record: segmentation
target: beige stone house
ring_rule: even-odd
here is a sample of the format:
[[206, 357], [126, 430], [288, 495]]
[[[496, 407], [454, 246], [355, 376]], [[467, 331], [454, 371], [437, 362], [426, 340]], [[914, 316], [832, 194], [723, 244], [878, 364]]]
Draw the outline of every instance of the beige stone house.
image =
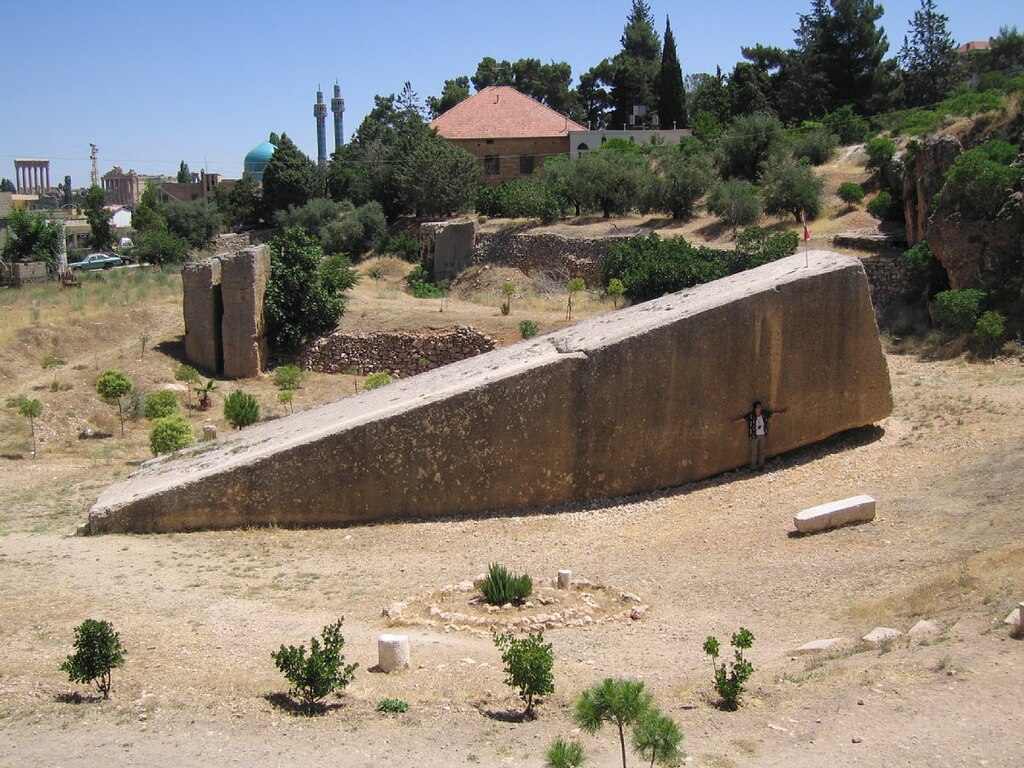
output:
[[482, 179], [485, 184], [496, 185], [504, 181], [529, 176], [547, 157], [570, 154], [569, 132], [587, 130], [574, 121], [508, 86], [489, 86], [444, 113], [430, 123], [440, 135], [475, 156], [483, 171]]

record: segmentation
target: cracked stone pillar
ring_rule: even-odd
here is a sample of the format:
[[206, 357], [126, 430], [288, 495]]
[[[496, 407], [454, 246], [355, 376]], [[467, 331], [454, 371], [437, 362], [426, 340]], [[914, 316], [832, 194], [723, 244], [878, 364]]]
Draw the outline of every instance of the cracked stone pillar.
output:
[[249, 378], [258, 376], [266, 364], [268, 353], [265, 331], [263, 301], [270, 274], [270, 253], [268, 245], [259, 245], [231, 254], [221, 256], [221, 289], [223, 304], [222, 332], [224, 356], [223, 372], [226, 378]]
[[187, 263], [182, 268], [183, 292], [183, 308], [185, 331], [185, 353], [189, 362], [211, 374], [223, 371], [223, 352], [221, 328], [222, 308], [221, 277], [221, 263], [217, 256], [196, 262]]

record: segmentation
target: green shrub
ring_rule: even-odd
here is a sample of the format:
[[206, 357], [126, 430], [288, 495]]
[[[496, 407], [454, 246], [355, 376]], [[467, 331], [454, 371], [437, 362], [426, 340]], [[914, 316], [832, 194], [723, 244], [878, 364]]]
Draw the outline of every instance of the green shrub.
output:
[[948, 331], [962, 333], [972, 330], [978, 321], [983, 303], [987, 295], [985, 291], [978, 289], [960, 289], [944, 291], [936, 294], [932, 311], [934, 322], [941, 328]]
[[51, 354], [44, 357], [42, 361], [41, 366], [44, 370], [64, 365], [67, 361], [54, 355]]
[[812, 165], [817, 166], [827, 162], [839, 144], [838, 137], [825, 128], [815, 128], [804, 133], [793, 142], [793, 159], [800, 160], [806, 158]]
[[866, 141], [869, 130], [869, 125], [867, 120], [855, 114], [851, 105], [845, 105], [835, 111], [826, 115], [822, 120], [823, 126], [837, 136], [841, 145], [846, 146]]
[[617, 309], [617, 305], [625, 293], [625, 287], [621, 280], [617, 278], [612, 278], [608, 283], [606, 289], [606, 294], [612, 298], [614, 307]]
[[861, 203], [864, 197], [864, 192], [862, 186], [855, 182], [844, 182], [837, 188], [837, 196], [851, 208], [855, 205]]
[[406, 279], [410, 287], [415, 298], [443, 298], [446, 294], [445, 288], [433, 282], [432, 276], [426, 269], [421, 266], [417, 265], [410, 272]]
[[784, 151], [784, 138], [782, 125], [776, 117], [758, 113], [747, 116], [736, 117], [720, 136], [720, 169], [723, 179], [741, 178], [751, 182], [757, 179], [765, 165]]
[[731, 179], [716, 185], [712, 190], [706, 203], [708, 211], [733, 227], [757, 224], [762, 212], [762, 203], [753, 184], [745, 180], [739, 179]]
[[899, 208], [889, 191], [883, 190], [876, 195], [866, 206], [866, 210], [874, 217], [884, 221], [890, 221], [898, 219]]
[[546, 768], [579, 768], [584, 764], [585, 754], [581, 744], [576, 740], [567, 741], [558, 737], [547, 750], [545, 764]]
[[538, 334], [539, 330], [538, 324], [535, 321], [528, 319], [520, 321], [519, 326], [522, 339], [528, 339], [532, 338]]
[[658, 764], [678, 766], [686, 755], [679, 748], [683, 735], [675, 721], [664, 715], [655, 708], [651, 707], [634, 723], [632, 744], [635, 751], [645, 759], [650, 758], [650, 765]]
[[290, 695], [300, 700], [308, 715], [322, 708], [321, 700], [332, 692], [342, 690], [348, 686], [358, 665], [354, 663], [346, 666], [342, 651], [345, 641], [341, 633], [343, 618], [333, 624], [323, 627], [321, 639], [312, 637], [308, 654], [304, 645], [294, 646], [282, 645], [278, 651], [270, 653], [277, 667], [291, 684]]
[[378, 701], [376, 708], [378, 712], [395, 714], [400, 713], [404, 713], [408, 711], [409, 707], [408, 703], [404, 700], [393, 698], [386, 698]]
[[993, 218], [1004, 204], [1012, 189], [1020, 182], [1024, 169], [1012, 167], [1008, 164], [1016, 157], [1019, 148], [1002, 141], [990, 141], [966, 152], [955, 161], [947, 172], [946, 180], [939, 197], [939, 206], [945, 208], [958, 208], [962, 213], [975, 216]]
[[345, 214], [342, 218], [329, 221], [318, 232], [324, 252], [329, 254], [344, 253], [357, 257], [377, 248], [384, 242], [387, 234], [387, 222], [382, 206], [376, 201], [371, 201]]
[[765, 211], [770, 214], [792, 214], [798, 222], [801, 218], [801, 212], [806, 213], [807, 218], [814, 219], [818, 217], [823, 204], [824, 179], [816, 175], [810, 165], [803, 162], [784, 162], [770, 163], [762, 175], [761, 180]]
[[932, 251], [927, 241], [921, 241], [902, 253], [901, 259], [908, 267], [910, 279], [916, 291], [924, 293], [928, 297], [930, 293], [947, 284], [948, 280], [945, 270]]
[[32, 455], [34, 459], [36, 455], [36, 439], [34, 427], [35, 421], [42, 415], [43, 409], [42, 402], [38, 399], [30, 399], [19, 395], [20, 399], [16, 400], [19, 415], [30, 420], [30, 431], [32, 442]]
[[86, 619], [75, 629], [74, 654], [70, 655], [60, 666], [61, 670], [67, 673], [70, 681], [85, 684], [94, 682], [104, 699], [108, 699], [112, 685], [112, 670], [124, 665], [125, 652], [121, 645], [119, 636], [108, 622]]
[[155, 418], [151, 427], [149, 435], [149, 446], [154, 455], [169, 453], [185, 448], [193, 444], [196, 439], [194, 430], [190, 422], [182, 415], [176, 413], [168, 416]]
[[635, 301], [643, 301], [728, 275], [727, 253], [707, 248], [696, 248], [680, 237], [661, 239], [657, 232], [646, 236], [636, 236], [610, 246], [607, 254], [602, 261], [602, 282], [608, 284], [613, 277], [621, 280], [629, 297]]
[[300, 388], [305, 375], [304, 371], [297, 364], [285, 364], [274, 369], [274, 386], [280, 390], [296, 390]]
[[232, 392], [225, 398], [223, 408], [225, 419], [235, 427], [239, 429], [258, 422], [260, 417], [260, 410], [258, 402], [254, 396], [241, 389]]
[[795, 231], [774, 232], [755, 226], [750, 226], [738, 233], [736, 239], [736, 256], [730, 271], [734, 272], [750, 269], [792, 255], [799, 246], [800, 239]]
[[720, 651], [719, 641], [713, 636], [708, 636], [703, 645], [703, 650], [711, 659], [714, 671], [715, 688], [721, 698], [722, 708], [730, 711], [738, 708], [739, 698], [744, 690], [744, 685], [754, 671], [753, 665], [744, 658], [743, 651], [752, 647], [755, 638], [749, 630], [740, 627], [740, 631], [732, 635], [731, 644], [734, 649], [734, 657], [731, 666], [725, 662], [717, 663]]
[[420, 250], [421, 246], [418, 240], [408, 233], [403, 232], [389, 238], [383, 248], [383, 252], [397, 256], [406, 261], [414, 263], [419, 261], [421, 255]]
[[643, 681], [607, 678], [584, 691], [577, 700], [574, 716], [575, 721], [581, 728], [589, 733], [595, 733], [607, 722], [615, 725], [618, 731], [623, 768], [626, 768], [625, 730], [627, 726], [634, 726], [652, 710], [652, 696], [646, 692]]
[[530, 178], [505, 182], [495, 187], [479, 187], [474, 194], [474, 208], [478, 213], [491, 217], [518, 218], [537, 218], [544, 222], [549, 222], [563, 217], [564, 211], [562, 200], [556, 195], [548, 184], [539, 178]]
[[124, 435], [124, 415], [122, 398], [130, 393], [133, 387], [132, 383], [124, 373], [114, 370], [107, 370], [102, 373], [96, 384], [96, 391], [104, 401], [117, 404], [119, 411], [119, 416], [122, 438]]
[[385, 372], [375, 372], [369, 374], [364, 381], [363, 385], [365, 390], [372, 390], [389, 384], [393, 381], [393, 377], [389, 374]]
[[343, 293], [354, 287], [359, 281], [359, 275], [352, 267], [352, 262], [346, 254], [336, 253], [327, 257], [321, 264], [319, 270], [320, 279], [324, 290], [334, 293]]
[[532, 593], [532, 580], [527, 573], [515, 577], [503, 566], [499, 564], [490, 564], [487, 576], [481, 581], [479, 588], [487, 604], [500, 606], [506, 604], [521, 605]]
[[972, 335], [972, 343], [979, 352], [990, 355], [999, 350], [1005, 333], [1006, 320], [998, 311], [986, 311], [976, 322]]
[[169, 416], [178, 413], [180, 405], [177, 394], [169, 390], [160, 390], [146, 394], [143, 409], [143, 414], [146, 419], [153, 420]]
[[506, 685], [518, 689], [520, 698], [525, 702], [524, 718], [532, 718], [534, 712], [535, 698], [553, 693], [554, 685], [552, 672], [553, 662], [552, 644], [543, 644], [543, 629], [520, 639], [509, 633], [501, 634], [493, 633], [493, 641], [496, 647], [502, 651], [502, 661], [505, 666]]
[[133, 251], [133, 257], [140, 263], [147, 263], [160, 266], [172, 264], [181, 264], [188, 260], [191, 250], [191, 246], [187, 240], [173, 233], [160, 229], [155, 229], [147, 232], [138, 234], [135, 238], [135, 247]]
[[895, 143], [889, 138], [882, 136], [877, 136], [869, 141], [866, 147], [867, 161], [864, 166], [869, 169], [882, 170], [886, 168], [890, 163], [896, 151]]

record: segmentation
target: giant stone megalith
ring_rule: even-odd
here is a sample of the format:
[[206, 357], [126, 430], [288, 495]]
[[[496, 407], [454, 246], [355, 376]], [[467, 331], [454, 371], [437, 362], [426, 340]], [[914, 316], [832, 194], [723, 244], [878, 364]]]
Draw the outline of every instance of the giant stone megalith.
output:
[[731, 277], [587, 320], [565, 329], [244, 430], [216, 444], [149, 461], [127, 479], [105, 490], [89, 513], [90, 532], [158, 532], [261, 525], [308, 526], [474, 514], [612, 497], [679, 485], [745, 465], [749, 455], [745, 425], [730, 422], [758, 399], [788, 412], [774, 421], [767, 452], [773, 456], [882, 419], [892, 411], [890, 386], [861, 262], [826, 251], [795, 256]]

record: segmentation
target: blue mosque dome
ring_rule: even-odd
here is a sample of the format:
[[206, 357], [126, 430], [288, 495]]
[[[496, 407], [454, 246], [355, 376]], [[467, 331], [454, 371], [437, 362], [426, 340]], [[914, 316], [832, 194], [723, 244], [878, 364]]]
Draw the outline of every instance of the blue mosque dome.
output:
[[244, 172], [250, 175], [253, 180], [258, 182], [262, 180], [263, 173], [268, 163], [276, 148], [275, 145], [268, 141], [264, 141], [248, 152], [244, 160]]

